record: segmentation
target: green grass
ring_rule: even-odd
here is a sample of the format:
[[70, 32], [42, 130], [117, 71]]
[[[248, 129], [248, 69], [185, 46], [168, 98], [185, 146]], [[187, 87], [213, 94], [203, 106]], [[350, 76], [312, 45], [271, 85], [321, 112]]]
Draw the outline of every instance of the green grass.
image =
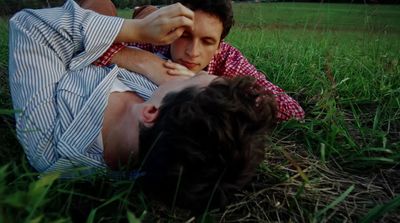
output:
[[[336, 4], [293, 3], [278, 3], [274, 4], [264, 4], [260, 7], [253, 4], [238, 4], [235, 13], [235, 18], [244, 26], [263, 26], [268, 25], [287, 26], [299, 28], [326, 29], [362, 30], [377, 31], [400, 31], [400, 25], [396, 22], [399, 16], [398, 12], [399, 6], [364, 5]], [[253, 16], [248, 16], [247, 11], [251, 11]]]
[[[0, 127], [0, 222], [47, 222], [58, 221], [116, 222], [121, 221], [138, 222], [140, 218], [147, 222], [162, 221], [199, 221], [203, 219], [207, 222], [232, 221], [282, 221], [307, 222], [356, 221], [371, 222], [376, 220], [398, 222], [400, 218], [398, 211], [400, 187], [400, 67], [400, 6], [292, 3], [256, 4], [235, 4], [236, 25], [226, 40], [241, 50], [249, 60], [265, 73], [272, 82], [282, 87], [301, 103], [307, 112], [304, 124], [293, 121], [280, 124], [273, 133], [272, 146], [266, 150], [266, 160], [259, 168], [257, 177], [252, 184], [236, 196], [236, 200], [223, 211], [213, 210], [202, 216], [194, 216], [187, 211], [165, 207], [148, 199], [128, 181], [113, 182], [103, 179], [62, 181], [52, 177], [39, 179], [30, 169], [16, 140], [12, 126], [6, 123]], [[11, 108], [7, 79], [7, 27], [4, 20], [0, 24], [0, 113], [2, 120]], [[119, 16], [130, 17], [130, 10], [119, 10]]]

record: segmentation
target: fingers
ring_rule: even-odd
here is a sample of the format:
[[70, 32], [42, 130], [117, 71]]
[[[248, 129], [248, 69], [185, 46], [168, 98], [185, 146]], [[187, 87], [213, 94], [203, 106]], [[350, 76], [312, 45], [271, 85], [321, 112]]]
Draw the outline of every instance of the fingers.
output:
[[194, 12], [179, 3], [173, 5], [167, 6], [156, 11], [152, 13], [140, 21], [142, 29], [141, 30], [145, 35], [142, 41], [146, 41], [158, 45], [166, 45], [171, 43], [180, 37], [185, 30], [186, 29], [193, 29], [193, 24]]
[[164, 41], [164, 45], [166, 45], [170, 44], [180, 37], [183, 33], [185, 30], [184, 26], [183, 27], [173, 29], [165, 36]]
[[177, 2], [176, 4], [164, 7], [150, 14], [144, 18], [139, 20], [125, 21], [121, 30], [121, 35], [117, 36], [116, 40], [121, 41], [132, 40], [129, 42], [145, 42], [157, 45], [164, 45], [169, 44], [181, 36], [184, 31], [189, 28], [192, 29], [193, 27], [194, 12]]
[[172, 36], [179, 37], [183, 32], [185, 27], [191, 29], [193, 29], [194, 21], [194, 12], [180, 4], [181, 3], [177, 3], [172, 5], [171, 5], [161, 9], [162, 11], [164, 8], [164, 11], [160, 13], [160, 18], [165, 18], [166, 23], [164, 28], [170, 31], [168, 34]]
[[175, 3], [177, 4], [170, 5], [160, 9], [154, 14], [158, 14], [158, 19], [164, 19], [165, 22], [167, 22], [167, 26], [171, 29], [180, 27], [184, 26], [192, 28], [193, 26], [194, 16], [194, 12], [180, 4], [181, 3]]
[[168, 25], [170, 29], [184, 28], [185, 27], [191, 29], [192, 29], [194, 23], [192, 22], [194, 21], [186, 17], [180, 16], [176, 17], [171, 18], [168, 22]]
[[164, 44], [170, 44], [181, 36], [185, 30], [186, 29], [193, 29], [194, 22], [193, 19], [193, 12], [185, 7], [178, 3], [178, 7], [173, 7], [174, 14], [168, 14], [169, 17], [168, 22], [165, 26], [165, 29], [169, 31], [165, 37], [164, 40]]
[[164, 67], [171, 69], [177, 69], [179, 64], [175, 63], [170, 60], [168, 60], [164, 63]]
[[164, 67], [165, 67], [168, 69], [167, 72], [169, 75], [178, 76], [184, 76], [191, 77], [195, 75], [195, 73], [183, 66], [179, 64], [173, 62], [169, 60], [168, 61], [164, 63]]
[[192, 20], [194, 19], [194, 12], [191, 10], [187, 8], [180, 3], [176, 3], [171, 5], [170, 5], [160, 9], [160, 10], [164, 10], [166, 14], [171, 16], [172, 17], [182, 16]]
[[182, 65], [181, 65], [177, 63], [172, 62], [171, 60], [167, 60], [164, 64], [165, 67], [170, 69], [181, 70], [188, 70], [187, 68]]

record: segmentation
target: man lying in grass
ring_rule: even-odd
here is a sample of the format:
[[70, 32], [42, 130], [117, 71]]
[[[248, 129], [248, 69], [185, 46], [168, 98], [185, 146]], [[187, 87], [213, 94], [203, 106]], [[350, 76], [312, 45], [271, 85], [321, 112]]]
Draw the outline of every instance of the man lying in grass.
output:
[[[265, 75], [259, 72], [254, 66], [249, 63], [239, 51], [227, 43], [222, 41], [228, 34], [233, 24], [233, 15], [232, 4], [230, 0], [177, 0], [184, 5], [195, 12], [193, 29], [187, 28], [181, 37], [168, 46], [155, 46], [150, 44], [136, 43], [130, 43], [130, 45], [148, 50], [144, 51], [127, 47], [120, 43], [115, 44], [94, 64], [101, 65], [116, 64], [129, 70], [145, 74], [154, 82], [160, 84], [169, 79], [174, 75], [196, 73], [203, 70], [214, 75], [232, 78], [238, 76], [250, 76], [257, 79], [257, 83], [263, 87], [266, 91], [274, 95], [278, 106], [277, 119], [280, 121], [291, 119], [304, 119], [304, 112], [297, 102], [285, 93], [282, 89], [267, 81]], [[82, 6], [107, 15], [116, 16], [116, 10], [113, 4], [108, 0], [84, 0], [80, 2]], [[141, 9], [138, 13], [133, 15], [137, 18], [143, 18], [151, 12], [158, 8], [150, 6]], [[151, 53], [153, 53], [165, 59], [170, 59], [175, 63], [167, 62], [167, 63]]]
[[212, 75], [197, 75], [191, 78], [177, 78], [158, 87], [146, 77], [115, 66], [103, 67], [90, 65], [97, 59], [115, 42], [150, 42], [156, 44], [168, 44], [180, 36], [185, 30], [193, 28], [194, 12], [178, 4], [163, 8], [142, 20], [125, 20], [120, 18], [103, 16], [81, 8], [73, 0], [68, 0], [63, 7], [39, 10], [25, 10], [14, 15], [10, 21], [9, 79], [14, 109], [22, 111], [16, 114], [17, 135], [32, 166], [41, 173], [60, 172], [67, 178], [102, 172], [129, 178], [132, 173], [139, 173], [138, 180], [146, 191], [158, 198], [169, 203], [175, 198], [177, 205], [200, 210], [208, 205], [221, 206], [226, 202], [227, 195], [240, 188], [252, 178], [256, 167], [263, 158], [266, 132], [275, 123], [276, 109], [274, 98], [249, 77], [230, 79], [218, 78]]

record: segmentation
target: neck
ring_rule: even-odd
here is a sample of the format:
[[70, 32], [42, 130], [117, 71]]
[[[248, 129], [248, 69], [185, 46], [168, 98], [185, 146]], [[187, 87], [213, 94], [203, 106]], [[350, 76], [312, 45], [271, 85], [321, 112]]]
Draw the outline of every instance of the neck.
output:
[[143, 103], [143, 100], [135, 94], [131, 92], [115, 92], [110, 94], [107, 106], [104, 115], [104, 119], [102, 132], [104, 152], [104, 158], [108, 166], [113, 169], [118, 169], [120, 168], [134, 165], [138, 154], [138, 144], [139, 124], [137, 115], [135, 112], [136, 105]]

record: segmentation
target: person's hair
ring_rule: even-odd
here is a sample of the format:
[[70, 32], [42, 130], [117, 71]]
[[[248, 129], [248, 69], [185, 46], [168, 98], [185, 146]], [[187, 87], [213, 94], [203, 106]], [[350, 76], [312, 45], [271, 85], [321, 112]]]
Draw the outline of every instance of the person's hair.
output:
[[269, 130], [275, 125], [276, 106], [273, 96], [267, 93], [257, 84], [255, 79], [250, 77], [239, 77], [232, 79], [218, 78], [211, 82], [209, 86], [203, 88], [195, 87], [190, 87], [178, 92], [169, 93], [164, 97], [157, 119], [152, 127], [148, 128], [142, 126], [139, 135], [139, 169], [143, 175], [138, 180], [139, 185], [142, 185], [144, 192], [167, 204], [183, 207], [196, 211], [200, 211], [206, 208], [225, 207], [229, 195], [241, 188], [253, 178], [256, 168], [263, 159]]
[[228, 34], [230, 30], [234, 23], [233, 12], [231, 0], [177, 0], [174, 2], [179, 2], [190, 9], [194, 11], [199, 10], [209, 14], [215, 16], [222, 22], [223, 26], [223, 30], [221, 36], [221, 40], [225, 38]]

